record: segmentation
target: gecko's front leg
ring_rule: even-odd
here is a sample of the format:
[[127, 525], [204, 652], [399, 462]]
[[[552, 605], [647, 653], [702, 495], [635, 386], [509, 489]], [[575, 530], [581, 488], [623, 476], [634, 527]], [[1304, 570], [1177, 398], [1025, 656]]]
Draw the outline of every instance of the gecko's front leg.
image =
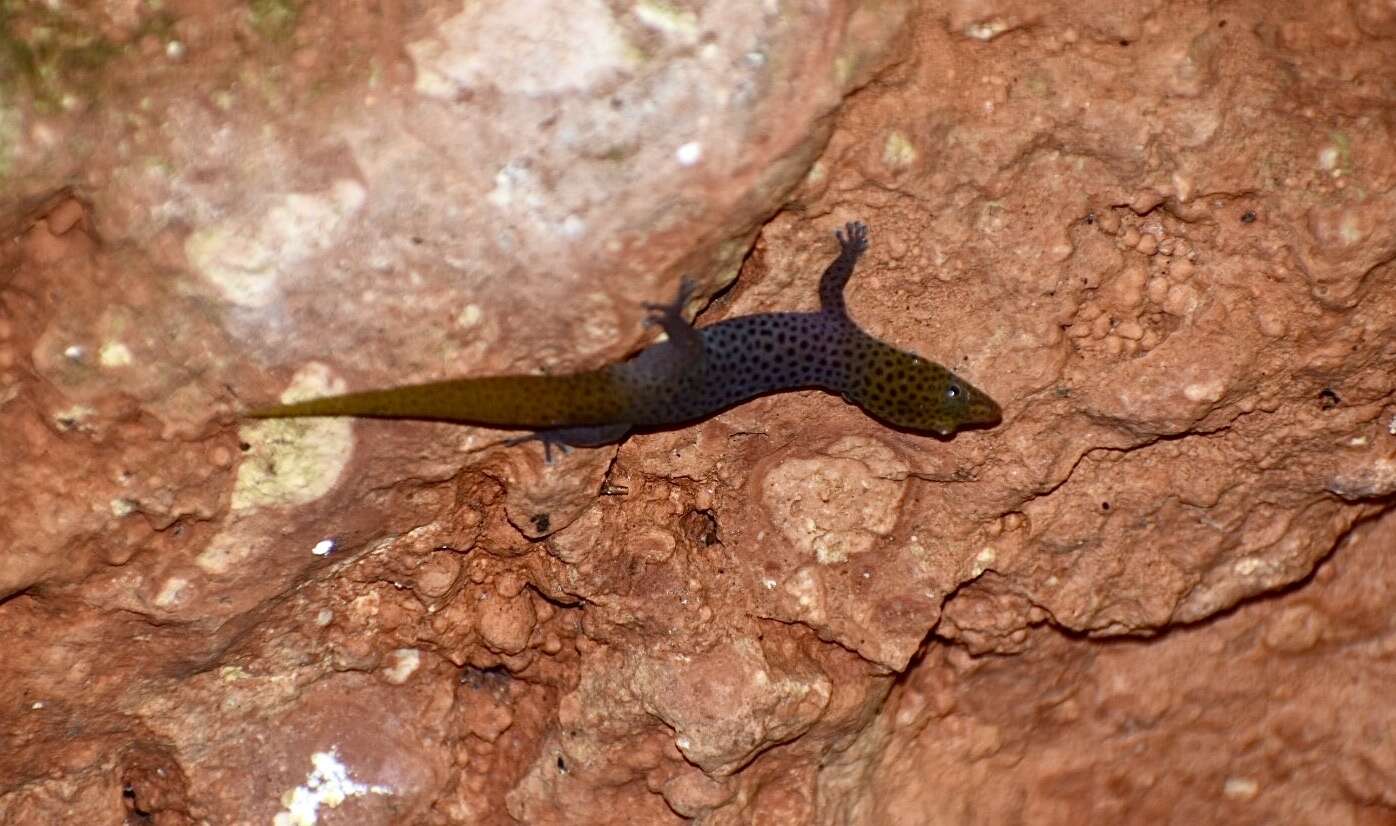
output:
[[657, 325], [663, 329], [674, 348], [676, 356], [676, 363], [691, 363], [701, 361], [704, 352], [702, 339], [691, 323], [684, 318], [682, 311], [696, 290], [696, 284], [688, 277], [682, 279], [677, 295], [672, 302], [661, 304], [648, 302], [642, 305], [650, 314], [646, 321], [646, 325]]

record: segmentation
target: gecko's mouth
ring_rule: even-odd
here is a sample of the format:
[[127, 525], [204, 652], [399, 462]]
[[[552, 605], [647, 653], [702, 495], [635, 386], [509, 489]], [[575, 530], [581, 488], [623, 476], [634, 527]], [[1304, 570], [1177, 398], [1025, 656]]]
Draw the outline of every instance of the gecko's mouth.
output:
[[991, 400], [986, 400], [986, 405], [977, 421], [990, 425], [995, 425], [1001, 423], [1002, 419], [1002, 411], [999, 405], [995, 402]]

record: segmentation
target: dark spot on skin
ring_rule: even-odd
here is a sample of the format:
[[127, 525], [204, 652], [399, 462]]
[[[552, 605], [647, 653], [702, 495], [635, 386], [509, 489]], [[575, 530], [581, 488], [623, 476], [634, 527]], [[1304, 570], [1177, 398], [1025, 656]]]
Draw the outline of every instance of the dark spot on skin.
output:
[[1217, 27], [1220, 29], [1225, 28], [1227, 24], [1227, 21], [1223, 19], [1218, 22]]
[[556, 765], [559, 772], [564, 774], [567, 773], [567, 769], [566, 764], [562, 756], [559, 755], [556, 760]]
[[1084, 220], [1087, 225], [1092, 225], [1095, 223], [1096, 219], [1094, 212], [1089, 212]]
[[546, 512], [533, 515], [530, 520], [538, 533], [547, 533], [550, 528], [550, 517]]
[[1118, 42], [1119, 46], [1124, 47], [1128, 47], [1132, 42], [1127, 39], [1120, 39]]
[[1107, 501], [1102, 502], [1100, 506], [1102, 511], [1108, 512], [1111, 508], [1111, 504]]
[[1324, 388], [1319, 394], [1319, 404], [1321, 409], [1326, 410], [1331, 410], [1337, 407], [1342, 402], [1340, 397], [1332, 388]]
[[1241, 223], [1250, 224], [1256, 220], [1256, 212], [1248, 210], [1240, 216]]
[[412, 236], [410, 239], [411, 243], [415, 245], [420, 245], [424, 243], [424, 239], [419, 236]]
[[251, 444], [244, 441], [240, 441], [238, 445], [240, 451], [245, 452], [249, 451], [251, 448]]

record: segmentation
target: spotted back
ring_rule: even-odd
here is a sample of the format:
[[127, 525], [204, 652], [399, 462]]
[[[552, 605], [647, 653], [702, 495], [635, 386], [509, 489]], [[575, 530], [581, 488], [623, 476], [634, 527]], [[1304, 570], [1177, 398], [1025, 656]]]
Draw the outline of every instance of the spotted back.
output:
[[699, 330], [704, 340], [707, 368], [702, 396], [696, 403], [708, 410], [719, 410], [760, 395], [789, 389], [820, 388], [842, 393], [856, 372], [856, 353], [848, 333], [857, 331], [850, 324], [834, 315], [822, 313], [768, 313], [737, 317]]
[[[701, 374], [689, 374], [682, 388], [670, 385], [672, 367], [655, 368], [655, 376], [647, 379], [643, 370], [619, 383], [634, 390], [626, 394], [634, 400], [629, 419], [638, 427], [671, 425], [698, 419], [758, 396], [786, 390], [818, 388], [838, 393], [878, 418], [900, 427], [949, 434], [962, 425], [998, 422], [999, 408], [989, 397], [941, 365], [890, 346], [862, 332], [844, 314], [828, 311], [816, 313], [775, 313], [741, 316], [698, 330], [705, 347]], [[626, 364], [665, 364], [672, 355], [662, 342]]]

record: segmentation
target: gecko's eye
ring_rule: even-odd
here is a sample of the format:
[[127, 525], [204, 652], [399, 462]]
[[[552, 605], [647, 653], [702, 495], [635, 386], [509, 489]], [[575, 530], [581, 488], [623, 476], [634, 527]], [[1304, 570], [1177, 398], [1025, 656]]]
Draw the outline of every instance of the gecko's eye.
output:
[[961, 389], [957, 384], [951, 383], [948, 387], [946, 392], [948, 398], [953, 400], [959, 398], [961, 394]]

